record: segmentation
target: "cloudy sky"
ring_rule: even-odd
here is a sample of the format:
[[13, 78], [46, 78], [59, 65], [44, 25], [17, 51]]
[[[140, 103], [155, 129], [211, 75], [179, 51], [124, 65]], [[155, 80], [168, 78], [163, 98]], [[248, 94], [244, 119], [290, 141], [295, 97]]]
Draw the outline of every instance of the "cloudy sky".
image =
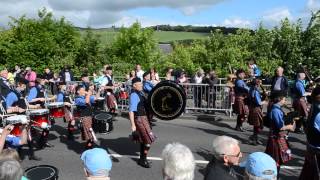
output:
[[0, 0], [0, 26], [4, 27], [8, 25], [9, 16], [18, 17], [25, 15], [28, 17], [36, 17], [38, 9], [45, 7], [57, 17], [63, 16], [76, 26], [85, 27], [89, 26], [94, 28], [109, 27], [113, 25], [120, 26], [129, 26], [134, 22], [138, 21], [144, 26], [148, 26], [160, 24], [181, 25], [196, 25], [217, 26], [242, 27], [255, 28], [259, 22], [263, 21], [265, 25], [271, 27], [278, 24], [281, 19], [287, 17], [291, 20], [296, 20], [301, 17], [305, 24], [308, 22], [311, 12], [320, 9], [320, 0]]

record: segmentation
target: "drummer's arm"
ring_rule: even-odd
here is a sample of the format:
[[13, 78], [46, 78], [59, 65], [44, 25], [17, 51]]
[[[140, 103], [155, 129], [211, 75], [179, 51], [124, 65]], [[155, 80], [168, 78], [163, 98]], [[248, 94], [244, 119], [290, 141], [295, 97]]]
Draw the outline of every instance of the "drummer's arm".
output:
[[137, 111], [137, 107], [140, 100], [138, 95], [136, 93], [132, 93], [130, 96], [129, 105], [129, 118], [131, 125], [131, 129], [132, 131], [136, 131], [136, 127], [134, 121], [134, 111]]
[[22, 131], [21, 135], [20, 139], [21, 137], [20, 141], [20, 145], [28, 144], [27, 143], [27, 139], [28, 135], [26, 125], [22, 125]]
[[11, 131], [14, 127], [13, 125], [7, 125], [3, 130], [1, 135], [0, 138], [0, 155], [4, 147], [7, 136], [8, 135], [9, 135]]

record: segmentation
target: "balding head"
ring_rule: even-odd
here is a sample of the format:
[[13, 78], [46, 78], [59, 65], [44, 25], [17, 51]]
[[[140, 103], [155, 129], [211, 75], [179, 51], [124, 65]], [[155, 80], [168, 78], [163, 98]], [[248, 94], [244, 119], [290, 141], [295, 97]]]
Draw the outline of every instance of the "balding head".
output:
[[280, 66], [279, 66], [276, 71], [277, 76], [283, 76], [284, 69]]

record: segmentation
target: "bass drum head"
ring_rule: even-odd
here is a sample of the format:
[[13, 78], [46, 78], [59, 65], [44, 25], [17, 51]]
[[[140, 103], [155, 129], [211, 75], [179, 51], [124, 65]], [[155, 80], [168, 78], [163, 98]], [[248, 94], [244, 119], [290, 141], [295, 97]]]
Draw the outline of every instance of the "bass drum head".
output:
[[172, 81], [165, 80], [167, 81], [162, 81], [155, 86], [150, 93], [148, 97], [148, 107], [151, 112], [157, 117], [162, 120], [172, 120], [178, 117], [184, 112], [186, 105], [186, 95], [184, 90], [181, 85], [178, 84]]
[[55, 167], [48, 165], [38, 165], [40, 166], [35, 166], [27, 169], [26, 171], [25, 169], [25, 175], [28, 179], [33, 180], [58, 180], [58, 169]]

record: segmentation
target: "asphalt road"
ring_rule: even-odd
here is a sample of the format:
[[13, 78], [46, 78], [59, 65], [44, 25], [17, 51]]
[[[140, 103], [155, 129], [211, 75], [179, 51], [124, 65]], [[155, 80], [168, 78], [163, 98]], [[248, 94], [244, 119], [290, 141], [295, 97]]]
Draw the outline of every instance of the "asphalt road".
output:
[[[171, 121], [158, 121], [153, 129], [158, 138], [151, 148], [149, 155], [152, 161], [152, 168], [146, 169], [141, 167], [136, 164], [139, 150], [138, 145], [129, 140], [130, 128], [130, 124], [127, 118], [119, 116], [114, 119], [118, 120], [114, 122], [115, 128], [113, 132], [105, 135], [99, 133], [97, 136], [99, 140], [98, 144], [109, 151], [113, 156], [113, 166], [111, 172], [111, 179], [116, 180], [158, 180], [162, 179], [161, 166], [162, 166], [161, 155], [162, 150], [167, 143], [174, 142], [179, 142], [189, 147], [193, 153], [197, 163], [195, 174], [195, 180], [202, 180], [207, 161], [211, 159], [210, 151], [213, 138], [219, 135], [227, 135], [237, 139], [241, 142], [241, 149], [245, 157], [248, 153], [265, 150], [265, 146], [253, 146], [248, 144], [248, 138], [252, 133], [250, 125], [245, 125], [249, 131], [242, 133], [232, 130], [235, 125], [235, 121], [224, 116], [224, 120], [218, 117], [203, 115], [198, 116], [184, 117]], [[50, 133], [49, 140], [55, 147], [36, 151], [36, 155], [41, 157], [43, 161], [31, 161], [25, 158], [22, 163], [24, 169], [37, 165], [45, 164], [54, 166], [59, 169], [59, 180], [80, 180], [85, 179], [83, 171], [83, 167], [80, 158], [84, 145], [80, 138], [75, 141], [70, 141], [65, 138], [67, 124], [58, 119], [56, 124]], [[281, 171], [281, 179], [297, 179], [304, 161], [305, 141], [305, 136], [290, 133], [290, 139], [294, 159], [290, 162]], [[267, 140], [267, 133], [268, 129], [264, 129], [262, 138], [265, 145]], [[80, 137], [79, 133], [75, 136]]]

